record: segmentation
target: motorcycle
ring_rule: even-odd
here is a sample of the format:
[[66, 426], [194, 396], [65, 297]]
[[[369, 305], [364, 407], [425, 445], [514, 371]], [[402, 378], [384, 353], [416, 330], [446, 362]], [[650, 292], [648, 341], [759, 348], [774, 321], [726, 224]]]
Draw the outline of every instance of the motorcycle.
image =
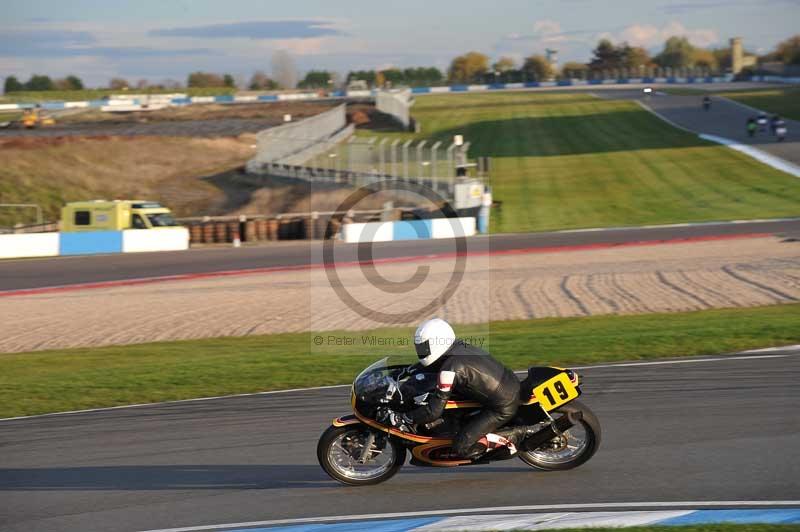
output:
[[[365, 369], [355, 378], [351, 393], [352, 414], [336, 418], [320, 437], [317, 448], [317, 456], [321, 467], [334, 479], [346, 485], [372, 485], [388, 480], [404, 465], [408, 451], [413, 456], [409, 464], [427, 467], [449, 467], [481, 464], [518, 457], [526, 464], [536, 469], [552, 471], [572, 469], [588, 461], [598, 449], [601, 437], [600, 425], [594, 413], [577, 399], [581, 394], [579, 376], [572, 370], [555, 367], [531, 367], [520, 384], [520, 406], [514, 418], [506, 425], [495, 431], [491, 441], [481, 441], [487, 445], [485, 453], [467, 460], [452, 451], [453, 439], [460, 427], [482, 408], [479, 403], [454, 396], [447, 402], [443, 416], [438, 421], [414, 427], [393, 427], [386, 414], [390, 411], [408, 411], [425, 404], [429, 395], [435, 391], [439, 374], [411, 370], [408, 365], [390, 365], [385, 357]], [[525, 435], [517, 444], [505, 437], [513, 432]], [[525, 427], [525, 431], [513, 430], [518, 427]]]

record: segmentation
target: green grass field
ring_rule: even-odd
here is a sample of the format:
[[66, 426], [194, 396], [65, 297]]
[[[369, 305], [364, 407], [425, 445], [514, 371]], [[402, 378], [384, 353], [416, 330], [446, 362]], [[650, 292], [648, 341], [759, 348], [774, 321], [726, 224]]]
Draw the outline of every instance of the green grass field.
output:
[[[502, 209], [494, 211], [492, 231], [511, 232], [788, 216], [799, 214], [800, 188], [796, 179], [722, 146], [703, 141], [696, 136], [671, 127], [629, 101], [602, 100], [585, 93], [541, 93], [519, 92], [419, 97], [412, 112], [423, 128], [418, 137], [450, 142], [454, 134], [462, 134], [472, 143], [470, 156], [493, 156], [493, 186], [495, 199], [502, 201]], [[410, 135], [397, 133], [389, 136], [406, 138]]]
[[[108, 406], [301, 387], [349, 383], [359, 371], [380, 357], [392, 354], [413, 362], [413, 351], [407, 342], [414, 329], [398, 328], [359, 332], [322, 332], [320, 346], [314, 341], [315, 333], [225, 338], [0, 355], [0, 417], [5, 417]], [[715, 310], [685, 313], [512, 321], [456, 327], [459, 337], [472, 338], [513, 369], [523, 369], [536, 364], [566, 365], [675, 356], [703, 355], [800, 342], [800, 304], [756, 308]], [[376, 346], [371, 344], [373, 338], [384, 338], [396, 345]], [[352, 345], [340, 345], [344, 339], [352, 339]]]

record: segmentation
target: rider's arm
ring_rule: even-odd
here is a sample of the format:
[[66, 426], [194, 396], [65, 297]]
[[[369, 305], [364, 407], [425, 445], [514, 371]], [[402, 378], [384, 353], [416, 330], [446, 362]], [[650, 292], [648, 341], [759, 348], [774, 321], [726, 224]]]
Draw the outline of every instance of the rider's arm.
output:
[[435, 391], [429, 395], [427, 405], [422, 406], [408, 413], [407, 416], [412, 422], [417, 424], [428, 423], [441, 417], [451, 393], [456, 375], [454, 371], [441, 371], [439, 375], [437, 387]]

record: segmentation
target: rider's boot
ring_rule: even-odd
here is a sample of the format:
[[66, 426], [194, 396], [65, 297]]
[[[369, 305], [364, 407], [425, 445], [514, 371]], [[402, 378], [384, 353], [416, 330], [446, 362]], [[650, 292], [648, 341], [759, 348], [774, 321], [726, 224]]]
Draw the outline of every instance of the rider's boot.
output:
[[528, 436], [536, 432], [536, 429], [532, 426], [516, 426], [518, 427], [513, 427], [496, 431], [497, 434], [504, 437], [517, 446]]

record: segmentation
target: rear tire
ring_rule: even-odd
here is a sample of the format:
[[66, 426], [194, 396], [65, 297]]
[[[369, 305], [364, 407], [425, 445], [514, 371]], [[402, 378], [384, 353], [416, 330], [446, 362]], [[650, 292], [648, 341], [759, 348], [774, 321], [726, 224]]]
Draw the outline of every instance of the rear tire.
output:
[[[322, 435], [318, 443], [317, 452], [318, 461], [325, 472], [332, 478], [344, 484], [355, 486], [370, 485], [381, 483], [395, 475], [404, 464], [406, 456], [406, 449], [401, 445], [385, 434], [376, 432], [361, 424], [354, 424], [341, 427], [330, 426]], [[375, 432], [377, 437], [386, 438], [384, 446], [381, 453], [376, 455], [376, 459], [381, 458], [383, 463], [375, 466], [373, 472], [358, 471], [354, 468], [364, 466], [368, 468], [370, 464], [358, 464], [353, 461], [349, 464], [353, 471], [348, 470], [348, 464], [341, 462], [348, 460], [348, 455], [343, 452], [342, 442], [362, 442], [369, 432]]]
[[552, 412], [554, 418], [558, 418], [558, 414], [566, 415], [571, 412], [582, 412], [582, 420], [565, 432], [567, 439], [567, 444], [582, 437], [584, 441], [580, 445], [573, 456], [560, 457], [556, 452], [541, 448], [534, 451], [520, 452], [519, 457], [523, 462], [536, 469], [551, 471], [572, 469], [581, 465], [590, 459], [598, 449], [601, 441], [601, 430], [599, 422], [589, 407], [579, 401], [575, 400]]

